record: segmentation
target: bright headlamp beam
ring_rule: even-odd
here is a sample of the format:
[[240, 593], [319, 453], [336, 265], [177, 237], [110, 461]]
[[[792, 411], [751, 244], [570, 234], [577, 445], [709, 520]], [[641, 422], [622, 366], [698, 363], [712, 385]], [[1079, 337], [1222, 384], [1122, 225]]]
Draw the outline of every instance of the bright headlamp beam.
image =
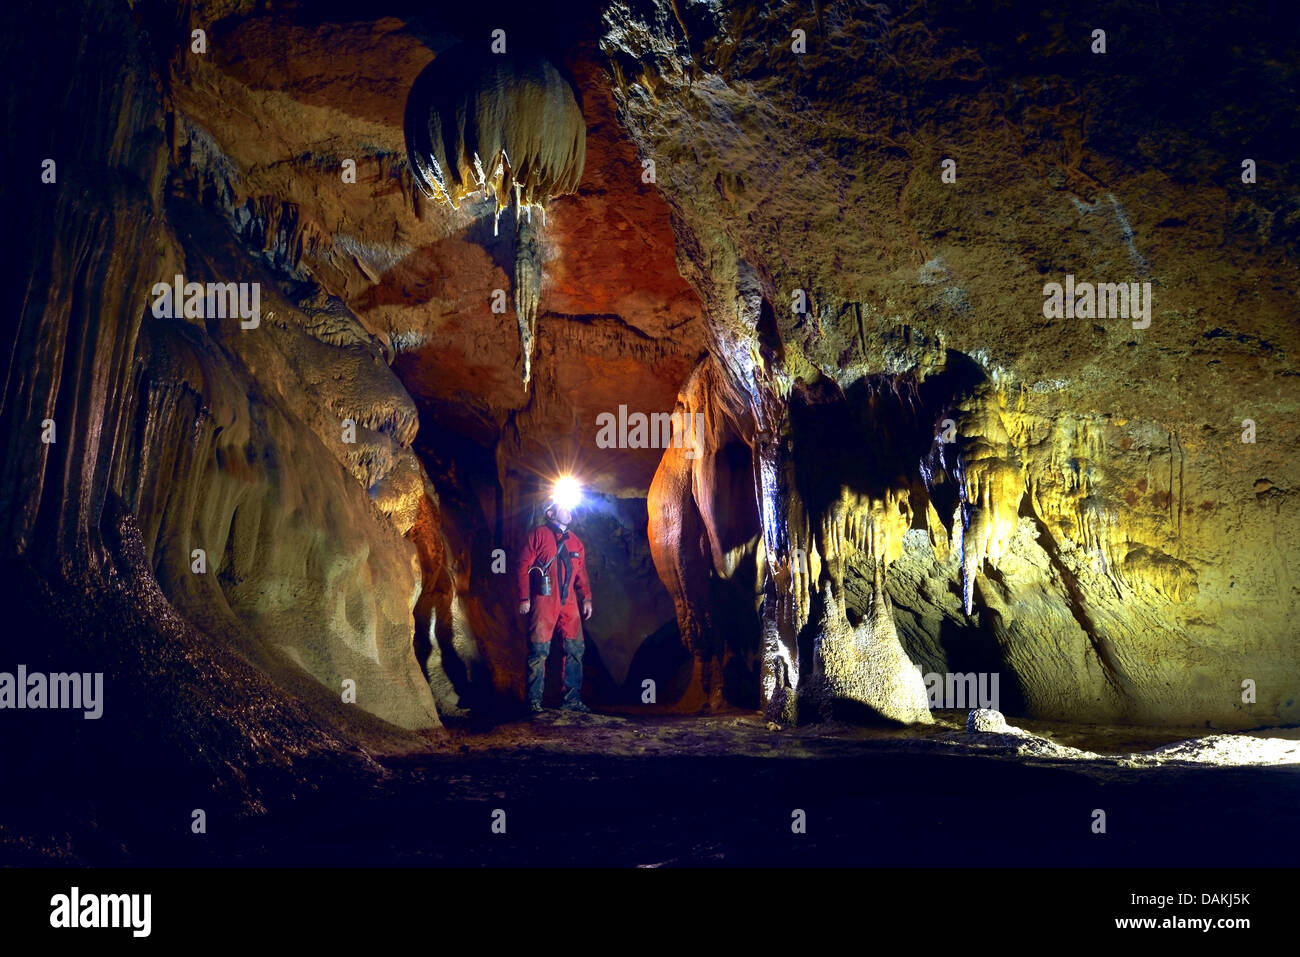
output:
[[580, 482], [572, 476], [562, 476], [553, 483], [551, 498], [557, 507], [567, 510], [571, 510], [577, 507], [582, 497], [582, 487]]

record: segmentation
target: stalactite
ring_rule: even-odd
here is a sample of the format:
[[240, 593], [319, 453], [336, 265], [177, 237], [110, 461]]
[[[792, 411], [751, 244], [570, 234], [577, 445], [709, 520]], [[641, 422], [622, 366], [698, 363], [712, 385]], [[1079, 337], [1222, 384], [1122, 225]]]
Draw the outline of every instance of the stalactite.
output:
[[[585, 165], [586, 125], [572, 88], [551, 64], [542, 58], [490, 55], [486, 60], [464, 49], [455, 49], [436, 58], [416, 79], [407, 102], [404, 121], [408, 156], [418, 185], [428, 195], [457, 209], [465, 199], [480, 192], [493, 200], [494, 236], [499, 226], [500, 214], [514, 198], [516, 224], [515, 305], [521, 346], [523, 386], [528, 389], [542, 281], [540, 228], [544, 222], [544, 204], [553, 197], [575, 192]], [[537, 223], [532, 216], [534, 206], [541, 212]]]
[[807, 623], [810, 615], [812, 594], [817, 590], [823, 563], [821, 554], [812, 533], [810, 520], [801, 500], [795, 495], [790, 502], [787, 524], [790, 545], [788, 562], [789, 576], [786, 591], [788, 598], [788, 615], [795, 631], [802, 629]]
[[821, 516], [818, 540], [818, 547], [825, 558], [838, 585], [842, 585], [845, 560], [855, 552], [885, 567], [901, 556], [904, 537], [911, 524], [913, 514], [907, 487], [886, 488], [879, 497], [842, 487], [838, 498], [831, 503]]
[[531, 365], [536, 336], [536, 326], [542, 280], [540, 224], [527, 220], [518, 226], [515, 269], [515, 308], [520, 337], [523, 387], [527, 390], [531, 376]]
[[975, 585], [979, 571], [986, 560], [995, 568], [1009, 546], [1018, 523], [1019, 505], [1025, 490], [1025, 470], [1018, 451], [1010, 438], [1002, 413], [1003, 397], [991, 387], [983, 387], [958, 406], [956, 453], [951, 469], [960, 495], [960, 520], [953, 532], [959, 536], [958, 550], [962, 561], [962, 597], [964, 609], [968, 615], [973, 613]]
[[537, 57], [492, 55], [481, 58], [459, 48], [439, 56], [416, 79], [407, 102], [405, 120], [407, 151], [418, 182], [426, 193], [457, 208], [465, 198], [481, 191], [494, 199], [497, 213], [508, 205], [512, 196], [522, 207], [541, 206], [552, 197], [575, 192], [585, 164], [585, 124], [571, 86], [548, 61]]

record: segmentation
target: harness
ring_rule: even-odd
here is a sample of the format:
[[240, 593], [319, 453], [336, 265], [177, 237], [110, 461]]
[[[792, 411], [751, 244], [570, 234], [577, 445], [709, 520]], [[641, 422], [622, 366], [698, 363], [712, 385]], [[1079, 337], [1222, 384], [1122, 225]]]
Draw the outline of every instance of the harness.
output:
[[551, 581], [548, 572], [551, 565], [559, 558], [560, 564], [560, 603], [565, 604], [573, 579], [572, 558], [570, 551], [563, 545], [571, 533], [566, 529], [562, 531], [552, 523], [547, 522], [556, 538], [556, 554], [544, 564], [531, 566], [529, 571], [536, 568], [542, 575], [541, 594], [548, 597], [551, 593]]
[[571, 553], [564, 543], [570, 535], [567, 529], [556, 534], [556, 545], [557, 549], [556, 556], [560, 561], [560, 601], [562, 605], [566, 602], [569, 589], [572, 583], [573, 574]]

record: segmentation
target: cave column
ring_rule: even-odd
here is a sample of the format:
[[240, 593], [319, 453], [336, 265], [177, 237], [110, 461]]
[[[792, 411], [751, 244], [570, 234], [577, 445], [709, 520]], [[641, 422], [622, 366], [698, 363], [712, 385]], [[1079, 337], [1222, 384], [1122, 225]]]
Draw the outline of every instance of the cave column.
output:
[[799, 585], [804, 567], [798, 549], [792, 548], [788, 528], [790, 510], [789, 421], [784, 402], [770, 393], [763, 393], [755, 407], [758, 428], [753, 443], [755, 490], [762, 530], [761, 560], [759, 567], [763, 582], [761, 619], [762, 635], [761, 706], [767, 719], [778, 724], [793, 724], [797, 718], [797, 687], [799, 679], [798, 634]]

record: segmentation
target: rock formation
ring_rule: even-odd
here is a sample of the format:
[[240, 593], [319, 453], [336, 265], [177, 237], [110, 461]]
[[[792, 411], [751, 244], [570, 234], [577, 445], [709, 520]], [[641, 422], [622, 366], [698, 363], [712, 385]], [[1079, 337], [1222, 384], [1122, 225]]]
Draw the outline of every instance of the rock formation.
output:
[[502, 213], [513, 197], [517, 231], [514, 297], [520, 334], [523, 388], [528, 390], [542, 280], [540, 240], [531, 212], [536, 207], [544, 223], [546, 202], [554, 197], [575, 192], [583, 174], [586, 151], [586, 124], [571, 87], [550, 62], [538, 56], [523, 57], [462, 46], [440, 55], [416, 78], [407, 102], [404, 121], [407, 153], [417, 183], [429, 196], [448, 202], [455, 210], [469, 195], [482, 193], [494, 202], [494, 236]]
[[[767, 568], [763, 591], [764, 697], [775, 720], [789, 720], [790, 694], [817, 663], [812, 649], [874, 615], [881, 578], [909, 661], [935, 671], [989, 670], [1013, 676], [1026, 713], [1076, 721], [1196, 722], [1239, 727], [1296, 720], [1296, 598], [1296, 467], [1283, 439], [1293, 404], [1295, 249], [1300, 209], [1283, 186], [1295, 176], [1293, 111], [1278, 111], [1286, 84], [1262, 65], [1284, 56], [1237, 12], [1197, 3], [1195, 30], [1156, 11], [1113, 10], [1125, 40], [1117, 57], [1090, 53], [1088, 31], [1065, 19], [967, 9], [682, 5], [638, 0], [605, 6], [603, 39], [623, 120], [673, 210], [682, 270], [701, 296], [730, 411], [752, 456]], [[1064, 319], [1044, 308], [1049, 284], [1071, 284], [1150, 283], [1146, 317], [1101, 311], [1101, 295]], [[1230, 38], [1248, 50], [1203, 90], [1194, 80], [1202, 56]], [[705, 599], [664, 569], [684, 623], [703, 618]], [[1268, 182], [1241, 173], [1256, 161], [1269, 165]]]
[[[621, 1], [583, 7], [572, 30], [541, 9], [523, 31], [541, 52], [457, 67], [474, 18], [348, 20], [299, 5], [84, 1], [61, 10], [10, 63], [75, 62], [69, 73], [11, 100], [6, 133], [57, 163], [58, 177], [9, 194], [23, 283], [7, 285], [0, 532], [13, 576], [49, 616], [75, 594], [75, 645], [122, 657], [123, 679], [144, 702], [164, 662], [183, 676], [149, 708], [198, 742], [193, 709], [210, 707], [228, 740], [256, 740], [259, 720], [302, 752], [343, 746], [320, 727], [436, 729], [442, 716], [506, 710], [522, 696], [521, 634], [508, 579], [515, 552], [554, 473], [578, 471], [594, 506], [581, 520], [597, 594], [588, 677], [607, 703], [639, 704], [643, 679], [659, 682], [658, 709], [763, 708], [777, 725], [822, 717], [925, 722], [929, 715], [918, 672], [999, 672], [1005, 714], [1074, 721], [1257, 727], [1297, 721], [1298, 467], [1286, 444], [1295, 411], [1298, 207], [1291, 68], [1274, 41], [1208, 2], [1196, 4], [1195, 30], [1156, 9], [1114, 8], [1122, 42], [1101, 58], [1073, 22], [1013, 3], [996, 10]], [[155, 308], [156, 284], [257, 284], [258, 316]], [[675, 413], [699, 427], [695, 446], [600, 440], [599, 416]], [[1210, 43], [1250, 47], [1206, 85], [1197, 80]], [[120, 649], [93, 629], [97, 607], [126, 636]], [[1057, 312], [1050, 289], [1091, 290]], [[517, 228], [488, 226], [514, 197]], [[238, 748], [238, 770], [266, 758], [256, 745]], [[265, 703], [258, 719], [241, 718], [242, 694]], [[107, 36], [115, 49], [77, 46], [81, 35]], [[497, 307], [512, 287], [516, 316]]]

